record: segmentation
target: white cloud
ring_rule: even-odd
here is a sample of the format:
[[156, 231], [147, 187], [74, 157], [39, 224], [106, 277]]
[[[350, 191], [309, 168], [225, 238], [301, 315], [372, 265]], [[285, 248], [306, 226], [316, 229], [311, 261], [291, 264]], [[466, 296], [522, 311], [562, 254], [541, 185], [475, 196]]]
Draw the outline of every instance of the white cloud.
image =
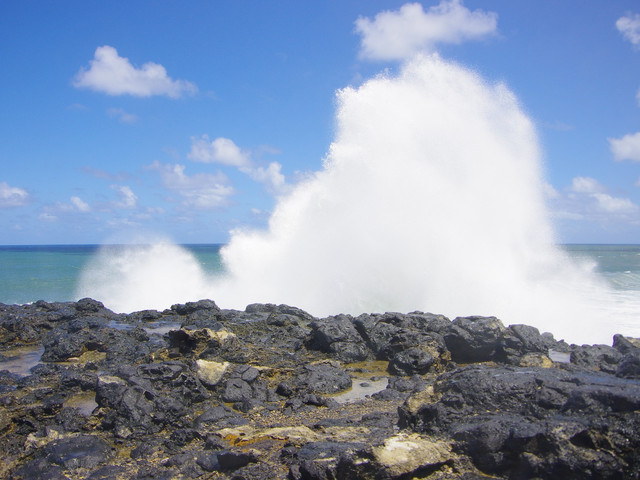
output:
[[5, 182], [0, 182], [0, 208], [23, 206], [29, 203], [30, 199], [30, 195], [26, 190], [16, 187], [11, 186]]
[[572, 179], [572, 183], [570, 188], [570, 192], [591, 194], [603, 192], [604, 188], [598, 181], [590, 177], [576, 177]]
[[246, 174], [255, 181], [264, 184], [270, 193], [277, 193], [282, 191], [285, 186], [285, 178], [281, 171], [281, 164], [277, 162], [272, 162], [266, 168], [262, 167], [256, 167], [240, 168], [241, 171]]
[[616, 22], [616, 26], [618, 30], [622, 33], [623, 37], [635, 46], [640, 48], [640, 14], [632, 14], [630, 13], [620, 18]]
[[151, 62], [146, 63], [139, 68], [134, 67], [127, 58], [120, 57], [116, 49], [106, 45], [97, 48], [89, 69], [81, 68], [74, 78], [73, 86], [80, 88], [86, 88], [111, 95], [130, 95], [142, 97], [147, 97], [155, 95], [162, 95], [177, 99], [184, 94], [193, 94], [197, 92], [197, 87], [189, 81], [171, 79], [162, 65]]
[[226, 205], [230, 196], [234, 193], [233, 187], [229, 186], [226, 176], [220, 173], [215, 175], [202, 173], [191, 176], [184, 174], [185, 166], [178, 164], [173, 165], [169, 164], [164, 165], [155, 160], [151, 165], [146, 168], [157, 172], [160, 176], [165, 187], [171, 191], [176, 193], [182, 197], [182, 203], [185, 207], [201, 209], [211, 209], [220, 207]]
[[608, 139], [610, 147], [616, 161], [630, 160], [633, 161], [640, 162], [640, 132], [633, 134], [628, 134], [618, 139], [612, 138]]
[[598, 223], [604, 223], [616, 220], [637, 222], [640, 211], [640, 207], [628, 198], [616, 197], [608, 193], [606, 187], [592, 177], [574, 177], [569, 187], [563, 193], [553, 189], [554, 195], [546, 195], [555, 218], [570, 220], [586, 220]]
[[70, 199], [71, 204], [78, 212], [87, 213], [85, 212], [90, 212], [91, 210], [90, 206], [80, 198], [76, 196], [72, 196]]
[[629, 199], [625, 198], [617, 198], [605, 193], [595, 193], [591, 195], [597, 202], [597, 206], [602, 212], [623, 214], [627, 213], [635, 213], [639, 211], [639, 207]]
[[397, 11], [384, 11], [376, 15], [374, 20], [364, 17], [358, 18], [355, 23], [357, 32], [362, 36], [360, 57], [375, 60], [402, 60], [421, 52], [429, 53], [435, 51], [436, 44], [445, 43], [457, 44], [464, 41], [478, 39], [495, 34], [497, 30], [497, 14], [492, 12], [486, 13], [480, 10], [471, 11], [462, 5], [462, 0], [442, 0], [440, 4], [430, 8], [425, 12], [420, 3], [407, 3]]
[[138, 118], [135, 114], [131, 114], [120, 108], [109, 108], [106, 113], [112, 118], [116, 118], [122, 123], [132, 124], [137, 122]]
[[191, 149], [187, 156], [191, 160], [204, 163], [216, 163], [229, 166], [242, 167], [249, 166], [251, 161], [249, 152], [241, 149], [231, 140], [223, 137], [219, 137], [210, 142], [208, 135], [203, 135], [201, 138], [191, 137]]
[[[199, 138], [191, 137], [191, 149], [187, 156], [191, 160], [204, 163], [215, 163], [235, 167], [255, 181], [264, 185], [269, 192], [277, 194], [285, 188], [285, 178], [281, 171], [282, 165], [277, 162], [272, 162], [266, 167], [259, 166], [252, 160], [250, 151], [241, 148], [228, 138], [219, 137], [211, 141], [207, 134]], [[261, 153], [280, 153], [275, 148], [262, 146], [260, 150]]]
[[138, 198], [129, 186], [110, 185], [110, 188], [117, 192], [119, 197], [119, 200], [112, 202], [112, 205], [117, 208], [124, 209], [133, 209], [137, 207]]
[[[68, 203], [58, 202], [52, 205], [45, 205], [43, 208], [43, 213], [40, 217], [48, 220], [57, 219], [58, 214], [79, 212], [80, 213], [87, 213], [91, 211], [91, 207], [78, 196], [71, 196]], [[44, 218], [48, 215], [51, 218]]]

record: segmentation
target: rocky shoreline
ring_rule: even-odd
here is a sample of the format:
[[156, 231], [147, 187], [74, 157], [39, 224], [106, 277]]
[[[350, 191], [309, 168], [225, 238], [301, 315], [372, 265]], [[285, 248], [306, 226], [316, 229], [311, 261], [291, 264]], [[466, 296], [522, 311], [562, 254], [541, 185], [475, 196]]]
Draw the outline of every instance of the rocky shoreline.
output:
[[640, 340], [615, 335], [613, 345], [571, 346], [527, 325], [505, 326], [494, 317], [448, 318], [423, 312], [347, 315], [318, 319], [297, 308], [284, 305], [254, 304], [241, 311], [219, 309], [211, 299], [174, 306], [169, 310], [115, 314], [93, 299], [85, 299], [72, 303], [0, 304], [0, 447], [3, 453], [0, 477], [12, 479], [279, 479], [302, 480], [347, 479], [419, 479], [638, 478], [640, 471]]

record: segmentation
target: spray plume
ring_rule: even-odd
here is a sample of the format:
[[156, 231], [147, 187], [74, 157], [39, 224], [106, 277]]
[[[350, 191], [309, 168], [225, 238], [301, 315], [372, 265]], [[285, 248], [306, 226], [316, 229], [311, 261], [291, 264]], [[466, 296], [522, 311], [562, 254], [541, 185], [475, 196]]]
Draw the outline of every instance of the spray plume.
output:
[[[338, 92], [337, 131], [321, 170], [297, 186], [277, 204], [266, 231], [236, 231], [222, 253], [227, 275], [217, 278], [205, 278], [201, 272], [191, 274], [191, 292], [180, 301], [209, 297], [225, 308], [242, 308], [252, 302], [289, 303], [320, 317], [328, 314], [420, 310], [449, 315], [496, 315], [507, 324], [526, 323], [572, 341], [591, 342], [608, 341], [613, 331], [603, 314], [608, 308], [608, 291], [585, 266], [573, 265], [556, 246], [543, 195], [542, 167], [535, 129], [511, 92], [503, 84], [489, 85], [469, 70], [433, 55], [418, 57], [405, 65], [397, 76], [381, 75], [356, 88], [346, 88]], [[94, 295], [109, 304], [108, 296], [94, 277]], [[135, 301], [135, 288], [121, 294]], [[139, 307], [149, 309], [148, 299], [140, 298]], [[122, 279], [114, 276], [105, 283], [121, 283]], [[125, 303], [111, 294], [112, 305]], [[191, 261], [184, 262], [189, 269], [196, 269]]]

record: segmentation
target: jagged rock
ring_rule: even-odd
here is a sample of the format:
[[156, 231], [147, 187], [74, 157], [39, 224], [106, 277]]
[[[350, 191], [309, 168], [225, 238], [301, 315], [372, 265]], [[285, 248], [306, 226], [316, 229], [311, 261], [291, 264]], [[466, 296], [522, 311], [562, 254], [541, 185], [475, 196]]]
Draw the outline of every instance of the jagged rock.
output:
[[171, 306], [171, 310], [176, 312], [179, 315], [185, 316], [201, 310], [216, 312], [220, 312], [220, 309], [213, 300], [206, 299], [195, 302], [188, 302], [184, 304], [176, 304]]
[[547, 354], [550, 347], [554, 345], [554, 342], [547, 338], [542, 336], [537, 328], [526, 325], [517, 324], [508, 326], [505, 332], [503, 341], [502, 350], [498, 355], [500, 360], [515, 364], [521, 363], [520, 357], [524, 355], [535, 354]]
[[78, 357], [86, 350], [83, 337], [76, 335], [69, 335], [66, 331], [55, 330], [43, 340], [44, 352], [42, 356], [42, 360], [51, 362], [60, 361], [65, 361], [72, 357]]
[[283, 449], [281, 455], [285, 462], [290, 465], [289, 478], [295, 480], [304, 480], [308, 479], [319, 480], [326, 480], [334, 478], [342, 478], [337, 476], [338, 463], [342, 457], [351, 455], [360, 450], [366, 449], [366, 443], [348, 442], [314, 441], [306, 444], [301, 448], [298, 449], [288, 448]]
[[586, 346], [577, 347], [571, 352], [570, 359], [571, 363], [581, 366], [609, 373], [615, 373], [618, 365], [623, 355], [616, 349], [612, 347], [604, 345], [596, 345]]
[[112, 454], [111, 447], [102, 439], [93, 435], [80, 435], [51, 441], [36, 452], [33, 459], [17, 470], [14, 478], [30, 479], [35, 478], [66, 478], [62, 471], [73, 471], [79, 468], [86, 469], [94, 468], [107, 460]]
[[631, 352], [640, 350], [640, 339], [636, 338], [626, 337], [617, 333], [613, 338], [613, 348], [614, 348], [624, 355]]
[[287, 315], [296, 317], [307, 322], [313, 321], [314, 317], [305, 311], [299, 308], [287, 305], [261, 304], [256, 303], [246, 306], [245, 312], [249, 314], [266, 314], [267, 316], [278, 315]]
[[400, 425], [421, 433], [450, 436], [456, 441], [455, 449], [470, 456], [478, 468], [488, 474], [501, 474], [508, 471], [517, 472], [519, 478], [544, 477], [582, 478], [586, 476], [604, 478], [621, 472], [638, 472], [640, 460], [631, 452], [640, 445], [637, 435], [630, 439], [628, 432], [640, 428], [640, 420], [635, 413], [640, 407], [640, 385], [600, 373], [539, 368], [492, 367], [484, 365], [474, 365], [441, 375], [434, 386], [409, 398], [400, 411]]
[[80, 312], [98, 312], [105, 309], [104, 304], [96, 300], [89, 298], [84, 298], [77, 301], [75, 305], [76, 309]]
[[353, 318], [347, 315], [339, 315], [334, 317], [330, 317], [320, 320], [313, 321], [310, 325], [312, 332], [307, 342], [308, 348], [315, 349], [331, 354], [337, 359], [344, 362], [355, 362], [365, 360], [369, 355], [369, 351], [363, 339], [359, 334], [356, 329], [353, 322]]
[[640, 350], [631, 351], [623, 356], [616, 370], [616, 376], [624, 378], [635, 379], [640, 379]]
[[395, 375], [404, 376], [409, 376], [413, 374], [424, 374], [429, 372], [437, 360], [438, 356], [429, 351], [428, 346], [415, 346], [403, 350], [394, 355], [389, 364], [389, 372]]
[[312, 393], [318, 393], [325, 394], [336, 393], [351, 387], [352, 381], [348, 373], [334, 363], [323, 363], [319, 364], [303, 365], [296, 371], [294, 376], [291, 381], [292, 387], [298, 391], [302, 391]]
[[[613, 347], [569, 345], [523, 324], [506, 328], [494, 317], [463, 317], [450, 322], [446, 317], [421, 312], [347, 315], [318, 319], [301, 310], [286, 305], [254, 304], [241, 311], [218, 309], [213, 301], [194, 302], [163, 311], [145, 310], [128, 315], [112, 313], [96, 301], [0, 305], [0, 372], [18, 352], [15, 347], [30, 343], [30, 355], [48, 354], [25, 375], [0, 374], [0, 444], [4, 457], [0, 465], [0, 478], [30, 478], [159, 479], [204, 477], [267, 479], [401, 480], [406, 479], [637, 478], [640, 467], [639, 341], [615, 335]], [[97, 437], [109, 447], [77, 464], [63, 462], [64, 452], [82, 459], [69, 439]], [[379, 384], [382, 391], [354, 388], [347, 392], [352, 382]], [[165, 334], [150, 329], [167, 322], [182, 327]], [[224, 470], [218, 456], [222, 451], [234, 467]], [[53, 462], [54, 445], [62, 448]], [[365, 361], [356, 365], [343, 365], [358, 359]], [[245, 464], [244, 454], [256, 460]]]
[[455, 319], [443, 335], [447, 347], [451, 354], [453, 361], [460, 363], [470, 363], [494, 360], [500, 355], [505, 335], [507, 331], [501, 322], [496, 317], [483, 317], [474, 316], [470, 317], [459, 317]]
[[195, 419], [194, 426], [198, 431], [207, 431], [213, 429], [218, 429], [232, 427], [241, 425], [245, 425], [249, 422], [238, 413], [225, 406], [217, 406], [213, 407], [210, 407]]
[[216, 330], [209, 328], [193, 329], [186, 327], [176, 330], [172, 330], [168, 332], [169, 347], [178, 351], [180, 355], [198, 354], [207, 349], [215, 351], [222, 347], [233, 343], [236, 337], [234, 333], [221, 329]]
[[217, 454], [217, 459], [220, 466], [221, 470], [236, 470], [249, 464], [257, 462], [258, 460], [257, 456], [251, 452], [244, 452], [224, 451]]

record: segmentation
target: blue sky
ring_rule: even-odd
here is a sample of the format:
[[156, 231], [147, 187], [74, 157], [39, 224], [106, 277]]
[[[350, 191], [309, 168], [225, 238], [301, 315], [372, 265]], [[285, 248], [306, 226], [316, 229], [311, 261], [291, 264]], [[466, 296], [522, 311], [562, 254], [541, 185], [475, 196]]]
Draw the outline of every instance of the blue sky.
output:
[[516, 95], [537, 128], [545, 167], [548, 204], [560, 241], [580, 243], [640, 243], [640, 6], [637, 1], [609, 0], [511, 0], [402, 2], [369, 0], [285, 1], [88, 2], [70, 1], [0, 2], [0, 244], [99, 243], [119, 240], [134, 232], [162, 233], [181, 243], [226, 243], [233, 228], [264, 226], [277, 198], [310, 173], [319, 170], [334, 134], [335, 92], [343, 87], [356, 86], [384, 69], [394, 71], [415, 53], [435, 53], [474, 69], [490, 82], [504, 82]]

